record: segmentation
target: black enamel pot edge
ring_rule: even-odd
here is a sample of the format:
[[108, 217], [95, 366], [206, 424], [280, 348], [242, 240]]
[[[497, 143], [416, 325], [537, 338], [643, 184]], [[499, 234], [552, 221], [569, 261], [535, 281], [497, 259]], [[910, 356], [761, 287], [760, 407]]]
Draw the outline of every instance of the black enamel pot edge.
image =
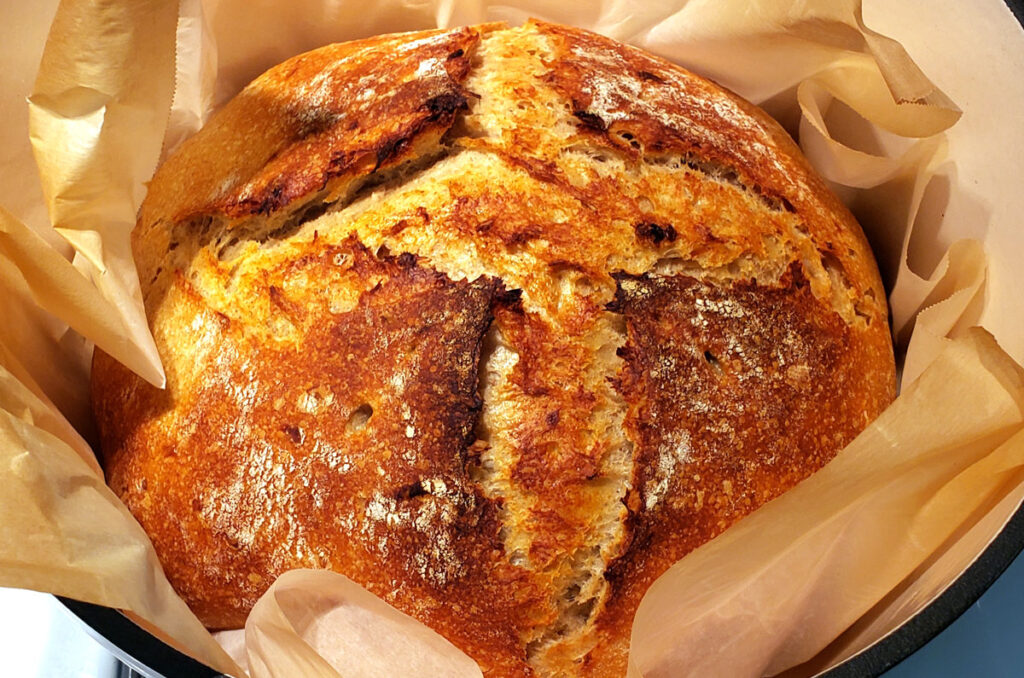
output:
[[118, 610], [57, 596], [58, 601], [81, 621], [87, 632], [122, 663], [147, 678], [210, 678], [221, 675], [216, 671], [171, 647], [136, 624]]
[[[941, 594], [920, 612], [880, 641], [839, 665], [822, 674], [822, 678], [857, 678], [880, 675], [921, 648], [965, 612], [998, 578], [1024, 549], [1024, 506], [1020, 506], [1004, 528], [971, 565]], [[116, 610], [59, 597], [60, 602], [82, 621], [92, 636], [124, 663], [144, 675], [153, 678], [184, 676], [207, 678], [218, 675], [215, 671], [170, 647], [142, 629]]]
[[[1004, 528], [981, 554], [947, 589], [916, 615], [878, 642], [841, 664], [822, 674], [822, 678], [860, 678], [880, 675], [905, 659], [929, 642], [967, 610], [998, 578], [1024, 549], [1024, 506], [1020, 506]], [[217, 676], [217, 672], [170, 647], [147, 632], [116, 610], [64, 598], [57, 598], [68, 610], [82, 621], [90, 635], [126, 665], [151, 678], [174, 678], [178, 676], [209, 678]]]
[[833, 668], [821, 674], [818, 678], [859, 678], [879, 676], [904, 660], [928, 643], [955, 621], [980, 598], [1024, 550], [1024, 505], [1021, 505], [996, 537], [965, 571], [923, 609], [879, 641]]
[[1024, 27], [1024, 0], [1005, 0], [1007, 5], [1019, 23]]
[[[917, 614], [884, 638], [841, 664], [821, 674], [821, 678], [861, 678], [878, 676], [901, 662], [929, 642], [962, 615], [987, 590], [1024, 550], [1024, 506], [1020, 506], [1003, 529], [973, 563], [941, 594]], [[219, 676], [217, 672], [169, 646], [147, 632], [116, 610], [78, 601], [58, 597], [59, 601], [84, 624], [89, 634], [123, 663], [150, 678], [174, 678], [181, 676], [208, 678]], [[1019, 23], [1024, 27], [1024, 0], [1004, 0]]]

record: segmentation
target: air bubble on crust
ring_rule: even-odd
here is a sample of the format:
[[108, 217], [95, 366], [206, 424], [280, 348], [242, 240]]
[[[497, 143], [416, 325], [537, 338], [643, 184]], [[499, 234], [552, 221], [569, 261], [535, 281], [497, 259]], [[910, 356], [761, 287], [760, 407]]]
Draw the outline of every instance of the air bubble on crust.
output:
[[358, 432], [363, 430], [368, 424], [372, 416], [374, 411], [372, 407], [369, 403], [363, 403], [352, 411], [348, 418], [346, 426], [350, 432]]
[[724, 371], [718, 358], [711, 352], [706, 349], [703, 353], [703, 357], [707, 364], [719, 375], [723, 375]]

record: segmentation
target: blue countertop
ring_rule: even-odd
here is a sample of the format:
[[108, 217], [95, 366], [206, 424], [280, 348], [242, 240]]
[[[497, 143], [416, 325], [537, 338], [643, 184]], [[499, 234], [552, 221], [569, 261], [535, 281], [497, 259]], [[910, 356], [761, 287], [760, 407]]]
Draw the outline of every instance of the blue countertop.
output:
[[1018, 678], [1024, 675], [1024, 557], [1018, 556], [1006, 571], [977, 602], [972, 605], [962, 616], [925, 646], [885, 674], [885, 678], [951, 678], [955, 677]]

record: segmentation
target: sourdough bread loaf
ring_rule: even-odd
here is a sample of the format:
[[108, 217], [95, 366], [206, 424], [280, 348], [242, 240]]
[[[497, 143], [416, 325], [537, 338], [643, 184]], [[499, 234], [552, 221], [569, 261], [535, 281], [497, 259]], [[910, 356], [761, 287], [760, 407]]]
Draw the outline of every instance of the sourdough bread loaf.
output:
[[477, 661], [488, 676], [624, 676], [632, 617], [647, 587], [673, 562], [824, 465], [892, 400], [895, 387], [884, 290], [863, 233], [776, 123], [751, 104], [663, 60], [585, 31], [535, 21], [517, 29], [494, 25], [388, 36], [330, 46], [293, 58], [256, 79], [167, 161], [153, 178], [132, 239], [150, 324], [167, 372], [167, 390], [154, 389], [101, 352], [94, 357], [93, 400], [108, 481], [148, 532], [175, 588], [209, 628], [235, 628], [278, 574], [295, 567], [333, 568], [440, 632]]

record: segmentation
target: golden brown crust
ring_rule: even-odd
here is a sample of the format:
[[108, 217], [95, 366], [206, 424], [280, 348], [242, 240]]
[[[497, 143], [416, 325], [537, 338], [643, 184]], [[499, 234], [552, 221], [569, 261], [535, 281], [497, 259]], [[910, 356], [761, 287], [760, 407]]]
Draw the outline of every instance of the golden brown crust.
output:
[[716, 166], [728, 182], [733, 180], [777, 207], [796, 213], [815, 237], [819, 250], [841, 266], [847, 277], [845, 261], [858, 257], [868, 261], [852, 268], [857, 280], [850, 281], [859, 292], [869, 288], [880, 298], [884, 296], [867, 242], [857, 224], [811, 169], [786, 133], [760, 109], [712, 83], [632, 47], [616, 43], [596, 35], [556, 25], [542, 24], [541, 29], [556, 38], [556, 59], [547, 78], [556, 90], [572, 103], [573, 113], [595, 142], [641, 158], [675, 155], [695, 164]]
[[166, 162], [154, 178], [133, 237], [149, 318], [168, 376], [168, 391], [156, 390], [97, 352], [92, 392], [109, 481], [150, 534], [172, 582], [208, 626], [235, 627], [274, 577], [293, 566], [335, 568], [435, 628], [476, 659], [488, 675], [623, 675], [633, 613], [647, 587], [671, 563], [823, 465], [892, 399], [894, 376], [883, 289], [862, 233], [777, 125], [755, 107], [674, 65], [584, 31], [535, 22], [514, 30], [491, 26], [389, 36], [324, 48], [289, 60], [256, 80]]
[[[628, 627], [644, 593], [657, 576], [690, 550], [723, 532], [729, 525], [806, 477], [808, 469], [822, 466], [865, 427], [869, 413], [879, 413], [889, 401], [875, 388], [861, 337], [845, 325], [840, 317], [813, 297], [798, 265], [793, 265], [777, 286], [742, 280], [724, 288], [687, 277], [620, 276], [614, 308], [625, 315], [629, 338], [622, 349], [625, 364], [618, 386], [630, 408], [624, 424], [635, 442], [633, 483], [626, 498], [630, 546], [605, 571], [613, 589], [600, 625], [603, 633], [617, 634]], [[598, 651], [593, 660], [625, 670], [625, 656], [603, 656]]]
[[[521, 614], [515, 573], [502, 561], [495, 502], [483, 496], [469, 476], [469, 455], [478, 410], [477, 373], [481, 342], [491, 320], [491, 307], [506, 297], [495, 280], [455, 281], [418, 265], [412, 254], [378, 259], [355, 241], [310, 248], [301, 259], [282, 263], [289, 269], [363, 290], [354, 309], [333, 314], [321, 305], [310, 306], [270, 283], [264, 294], [304, 331], [302, 343], [266, 343], [226, 316], [210, 312], [194, 289], [181, 278], [175, 285], [183, 327], [204, 327], [201, 342], [212, 347], [197, 388], [178, 396], [173, 428], [139, 425], [154, 418], [152, 405], [167, 401], [166, 394], [141, 383], [125, 407], [113, 407], [105, 392], [135, 378], [100, 353], [96, 371], [107, 375], [97, 414], [105, 450], [114, 450], [141, 433], [146, 450], [107, 459], [108, 481], [151, 534], [170, 580], [211, 628], [242, 627], [247, 611], [274, 578], [288, 569], [312, 566], [342, 570], [393, 603], [409, 609], [478, 655], [495, 652], [495, 666], [515, 652], [517, 640], [508, 621]], [[449, 601], [455, 591], [469, 619], [452, 618]], [[329, 533], [344, 535], [342, 539], [323, 539]]]
[[366, 174], [394, 162], [418, 135], [449, 127], [456, 112], [467, 108], [466, 94], [460, 85], [468, 72], [471, 53], [480, 37], [477, 29], [468, 28], [450, 32], [432, 31], [410, 35], [394, 35], [329, 46], [288, 60], [267, 72], [235, 97], [205, 129], [201, 142], [191, 139], [166, 164], [165, 174], [176, 180], [162, 182], [150, 191], [148, 205], [175, 221], [200, 213], [222, 211], [233, 217], [270, 212], [322, 189], [329, 181]]

